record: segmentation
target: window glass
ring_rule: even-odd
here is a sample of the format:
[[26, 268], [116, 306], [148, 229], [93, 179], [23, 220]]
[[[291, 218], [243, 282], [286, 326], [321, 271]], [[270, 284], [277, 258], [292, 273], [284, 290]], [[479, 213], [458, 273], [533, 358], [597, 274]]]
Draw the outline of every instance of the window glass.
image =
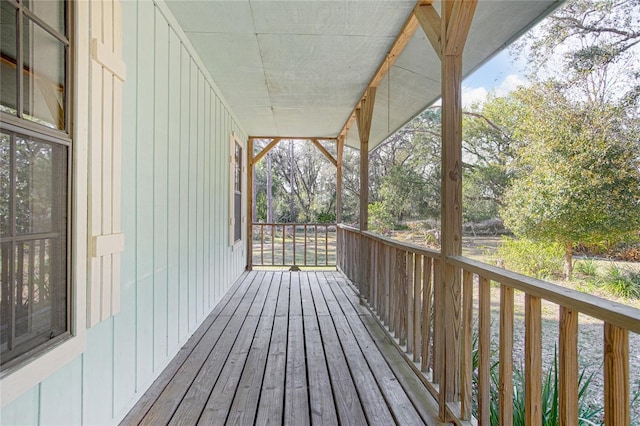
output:
[[0, 111], [10, 113], [15, 115], [17, 108], [17, 49], [16, 34], [17, 10], [12, 7], [8, 2], [0, 2]]
[[64, 3], [59, 1], [45, 0], [24, 0], [23, 2], [31, 11], [55, 30], [62, 34], [65, 34], [65, 12]]
[[23, 30], [24, 78], [23, 96], [24, 108], [24, 118], [46, 125], [53, 128], [65, 129], [64, 116], [65, 74], [65, 46], [59, 41], [31, 20], [25, 17]]
[[11, 195], [0, 198], [3, 228], [0, 253], [0, 290], [2, 326], [0, 332], [1, 357], [3, 366], [9, 361], [63, 333], [68, 329], [67, 306], [67, 189], [67, 146], [36, 140], [12, 133], [5, 133], [1, 136], [0, 150], [9, 152], [10, 161], [0, 161], [0, 176], [9, 176], [3, 183], [3, 191]]

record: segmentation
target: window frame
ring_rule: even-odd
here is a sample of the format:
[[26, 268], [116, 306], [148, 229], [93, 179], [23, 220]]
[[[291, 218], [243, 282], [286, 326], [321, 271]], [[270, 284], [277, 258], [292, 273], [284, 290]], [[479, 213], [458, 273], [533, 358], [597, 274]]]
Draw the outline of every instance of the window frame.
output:
[[[89, 100], [78, 96], [79, 87], [87, 87], [90, 64], [89, 30], [76, 29], [76, 22], [89, 22], [89, 4], [66, 0], [65, 23], [68, 42], [65, 49], [65, 94], [64, 129], [56, 130], [34, 122], [20, 118], [23, 107], [19, 101], [16, 116], [0, 111], [0, 119], [3, 129], [13, 132], [46, 140], [55, 139], [56, 144], [64, 140], [68, 146], [67, 157], [67, 260], [66, 264], [67, 278], [67, 332], [11, 361], [9, 367], [0, 373], [0, 407], [5, 406], [86, 351], [86, 278], [86, 260], [88, 251], [87, 232], [87, 212], [86, 187], [88, 163], [86, 137], [86, 126], [73, 124], [86, 122]], [[18, 10], [18, 22], [22, 22], [22, 16]], [[40, 25], [41, 20], [35, 21]]]
[[[241, 140], [232, 132], [230, 139], [230, 147], [229, 154], [230, 162], [229, 195], [229, 244], [234, 251], [242, 247], [245, 233], [244, 227], [242, 226], [245, 222], [245, 199], [244, 195], [246, 191], [246, 186], [245, 182], [246, 178], [245, 155], [245, 147]], [[236, 146], [240, 148], [240, 195], [240, 237], [236, 240], [235, 226], [236, 228], [235, 215], [235, 194], [236, 196], [235, 186], [237, 169], [236, 156]]]

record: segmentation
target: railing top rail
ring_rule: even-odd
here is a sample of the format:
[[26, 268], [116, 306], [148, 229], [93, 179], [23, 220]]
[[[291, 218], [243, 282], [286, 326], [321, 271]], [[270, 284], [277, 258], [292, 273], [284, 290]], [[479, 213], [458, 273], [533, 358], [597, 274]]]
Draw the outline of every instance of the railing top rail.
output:
[[295, 227], [304, 226], [317, 226], [328, 227], [332, 226], [334, 227], [338, 225], [335, 223], [278, 223], [256, 222], [252, 222], [252, 225], [269, 226], [297, 226]]
[[[364, 231], [362, 234], [372, 239], [383, 243], [398, 249], [433, 258], [440, 257], [440, 252], [436, 250], [430, 249], [411, 243], [398, 241], [369, 231]], [[352, 232], [360, 233], [359, 229], [340, 224], [337, 227]]]
[[452, 256], [448, 258], [448, 263], [468, 271], [540, 298], [590, 316], [636, 333], [640, 333], [640, 310], [632, 307], [584, 293], [510, 271], [461, 256]]

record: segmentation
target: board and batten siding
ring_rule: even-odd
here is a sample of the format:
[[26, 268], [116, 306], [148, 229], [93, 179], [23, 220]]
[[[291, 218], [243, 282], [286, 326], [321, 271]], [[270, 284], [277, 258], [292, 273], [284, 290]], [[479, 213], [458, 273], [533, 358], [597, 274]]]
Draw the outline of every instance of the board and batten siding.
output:
[[[123, 58], [126, 65], [126, 80], [123, 84], [121, 167], [122, 208], [121, 227], [126, 246], [121, 254], [120, 311], [86, 330], [87, 348], [84, 353], [2, 409], [0, 420], [1, 425], [36, 424], [114, 424], [124, 416], [243, 271], [246, 257], [244, 248], [233, 250], [228, 243], [229, 199], [229, 143], [232, 132], [243, 142], [247, 139], [185, 36], [162, 1], [121, 1], [123, 29]], [[78, 22], [86, 32], [91, 22]], [[99, 7], [100, 1], [91, 1], [91, 7]]]

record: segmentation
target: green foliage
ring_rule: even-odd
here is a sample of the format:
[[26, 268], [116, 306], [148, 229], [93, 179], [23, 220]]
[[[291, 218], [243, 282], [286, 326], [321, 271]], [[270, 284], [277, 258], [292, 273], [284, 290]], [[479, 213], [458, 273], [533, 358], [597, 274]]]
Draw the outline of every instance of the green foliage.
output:
[[504, 260], [506, 268], [526, 275], [541, 278], [546, 278], [550, 276], [560, 274], [562, 270], [562, 258], [564, 251], [563, 247], [557, 243], [543, 243], [521, 238], [509, 238], [505, 237], [502, 242], [497, 251], [497, 256]]
[[394, 219], [382, 202], [370, 203], [368, 207], [369, 223], [369, 230], [385, 235], [389, 235], [394, 228]]
[[622, 268], [615, 264], [612, 264], [607, 270], [605, 274], [601, 276], [596, 276], [589, 282], [598, 287], [603, 289], [614, 296], [630, 299], [640, 299], [640, 271]]
[[[559, 392], [558, 359], [557, 354], [554, 350], [553, 364], [543, 373], [542, 382], [542, 425], [547, 426], [554, 426], [559, 424]], [[596, 371], [589, 372], [587, 368], [581, 367], [578, 383], [578, 404], [579, 426], [585, 426], [592, 425], [599, 420], [603, 412], [603, 407], [590, 405], [588, 401], [591, 384]], [[525, 376], [522, 368], [514, 367], [513, 372], [513, 426], [525, 426], [525, 417], [526, 411]], [[499, 403], [500, 399], [499, 386], [499, 363], [495, 362], [490, 365], [490, 426], [502, 424], [499, 418]], [[477, 399], [478, 379], [478, 340], [477, 333], [474, 333], [472, 354], [473, 376], [473, 414], [477, 419], [478, 413]], [[496, 350], [492, 348], [492, 358], [496, 357]]]
[[319, 223], [335, 223], [336, 219], [336, 217], [334, 213], [330, 212], [321, 212], [316, 215], [316, 221]]
[[639, 142], [624, 124], [619, 110], [611, 106], [572, 102], [550, 83], [519, 90], [512, 95], [518, 102], [514, 105], [520, 118], [514, 133], [523, 143], [512, 166], [516, 175], [505, 195], [505, 205], [501, 212], [506, 226], [519, 236], [539, 241], [558, 242], [567, 248], [579, 242], [589, 244], [617, 240], [640, 227], [640, 173]]
[[586, 276], [592, 276], [590, 277], [596, 276], [598, 268], [597, 264], [593, 258], [586, 258], [577, 262], [575, 268], [576, 272]]

